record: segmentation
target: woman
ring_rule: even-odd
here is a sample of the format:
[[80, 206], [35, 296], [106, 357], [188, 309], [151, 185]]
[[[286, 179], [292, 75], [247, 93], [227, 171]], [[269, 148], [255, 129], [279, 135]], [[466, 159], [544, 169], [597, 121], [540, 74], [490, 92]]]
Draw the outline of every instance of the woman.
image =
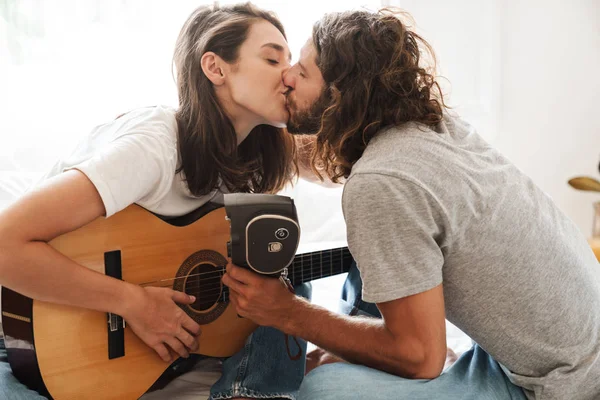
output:
[[[53, 238], [78, 228], [101, 216], [109, 217], [134, 203], [166, 218], [184, 215], [209, 201], [217, 191], [277, 193], [296, 173], [293, 140], [283, 130], [288, 119], [282, 74], [289, 66], [289, 52], [283, 27], [276, 17], [249, 4], [244, 5], [200, 7], [191, 14], [180, 32], [174, 55], [180, 104], [177, 110], [160, 106], [135, 110], [96, 128], [77, 147], [72, 155], [55, 166], [42, 183], [0, 214], [0, 284], [35, 299], [113, 313], [123, 316], [130, 328], [165, 361], [173, 361], [172, 355], [187, 357], [198, 345], [199, 325], [184, 313], [175, 303], [190, 304], [195, 298], [166, 288], [142, 287], [95, 273], [62, 255], [47, 244]], [[224, 362], [224, 376], [211, 391], [214, 398], [265, 397], [293, 398], [291, 393], [299, 386], [305, 368], [302, 362], [292, 363], [275, 385], [264, 384], [260, 374], [268, 370], [269, 363], [279, 355], [271, 354], [253, 371], [251, 358], [239, 354]], [[0, 363], [0, 398], [32, 399], [41, 397], [16, 381], [6, 363]], [[266, 347], [269, 332], [256, 332], [255, 339]], [[236, 371], [239, 365], [247, 366], [243, 373]]]

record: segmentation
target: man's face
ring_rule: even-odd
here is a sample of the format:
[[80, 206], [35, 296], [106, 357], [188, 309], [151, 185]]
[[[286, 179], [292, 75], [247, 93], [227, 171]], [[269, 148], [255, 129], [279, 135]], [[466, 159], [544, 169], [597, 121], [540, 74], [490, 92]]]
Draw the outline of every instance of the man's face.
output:
[[287, 127], [288, 131], [293, 134], [315, 134], [319, 131], [321, 116], [329, 104], [324, 92], [325, 84], [323, 77], [316, 63], [316, 58], [317, 54], [311, 38], [302, 48], [299, 61], [288, 70], [284, 75], [283, 80], [285, 85], [290, 88], [287, 98], [287, 105], [290, 115]]

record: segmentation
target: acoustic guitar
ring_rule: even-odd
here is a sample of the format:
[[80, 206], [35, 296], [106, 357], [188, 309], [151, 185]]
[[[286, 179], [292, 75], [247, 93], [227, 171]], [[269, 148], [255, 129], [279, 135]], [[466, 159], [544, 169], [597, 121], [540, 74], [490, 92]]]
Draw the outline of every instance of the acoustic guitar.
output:
[[[194, 304], [179, 306], [203, 327], [197, 354], [218, 357], [228, 357], [243, 347], [245, 340], [257, 326], [249, 320], [239, 317], [228, 301], [228, 289], [221, 281], [227, 261], [227, 243], [230, 238], [230, 224], [226, 219], [226, 211], [222, 204], [209, 203], [183, 218], [166, 221], [138, 206], [133, 205], [109, 218], [99, 218], [75, 231], [60, 236], [48, 243], [54, 248], [87, 268], [137, 285], [167, 287], [197, 296]], [[170, 365], [160, 358], [133, 333], [120, 316], [74, 307], [34, 300], [2, 287], [2, 319], [9, 362], [16, 377], [30, 388], [49, 398], [60, 400], [121, 400], [136, 399], [145, 393]], [[289, 277], [293, 285], [349, 271], [352, 258], [346, 247], [296, 255], [289, 267]]]

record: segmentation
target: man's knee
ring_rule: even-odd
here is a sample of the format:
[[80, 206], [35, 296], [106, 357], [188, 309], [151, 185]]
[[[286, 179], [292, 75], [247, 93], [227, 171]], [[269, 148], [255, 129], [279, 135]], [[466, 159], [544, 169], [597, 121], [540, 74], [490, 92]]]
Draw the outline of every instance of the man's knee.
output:
[[336, 400], [342, 398], [340, 395], [341, 390], [339, 378], [345, 374], [340, 373], [338, 369], [339, 366], [334, 364], [329, 364], [315, 368], [307, 375], [306, 375], [300, 387], [298, 399], [301, 400]]
[[305, 283], [295, 286], [295, 290], [296, 294], [305, 298], [309, 300], [311, 300], [312, 296], [312, 284], [309, 282], [305, 282]]

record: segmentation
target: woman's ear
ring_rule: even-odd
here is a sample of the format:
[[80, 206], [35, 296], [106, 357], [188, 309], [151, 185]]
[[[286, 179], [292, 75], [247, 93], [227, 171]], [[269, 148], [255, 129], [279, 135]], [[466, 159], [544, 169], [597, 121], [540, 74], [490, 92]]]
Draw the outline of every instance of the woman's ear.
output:
[[213, 52], [207, 52], [202, 55], [201, 61], [201, 67], [204, 73], [207, 77], [214, 85], [218, 86], [223, 84], [225, 79], [222, 66], [224, 62], [220, 57]]

